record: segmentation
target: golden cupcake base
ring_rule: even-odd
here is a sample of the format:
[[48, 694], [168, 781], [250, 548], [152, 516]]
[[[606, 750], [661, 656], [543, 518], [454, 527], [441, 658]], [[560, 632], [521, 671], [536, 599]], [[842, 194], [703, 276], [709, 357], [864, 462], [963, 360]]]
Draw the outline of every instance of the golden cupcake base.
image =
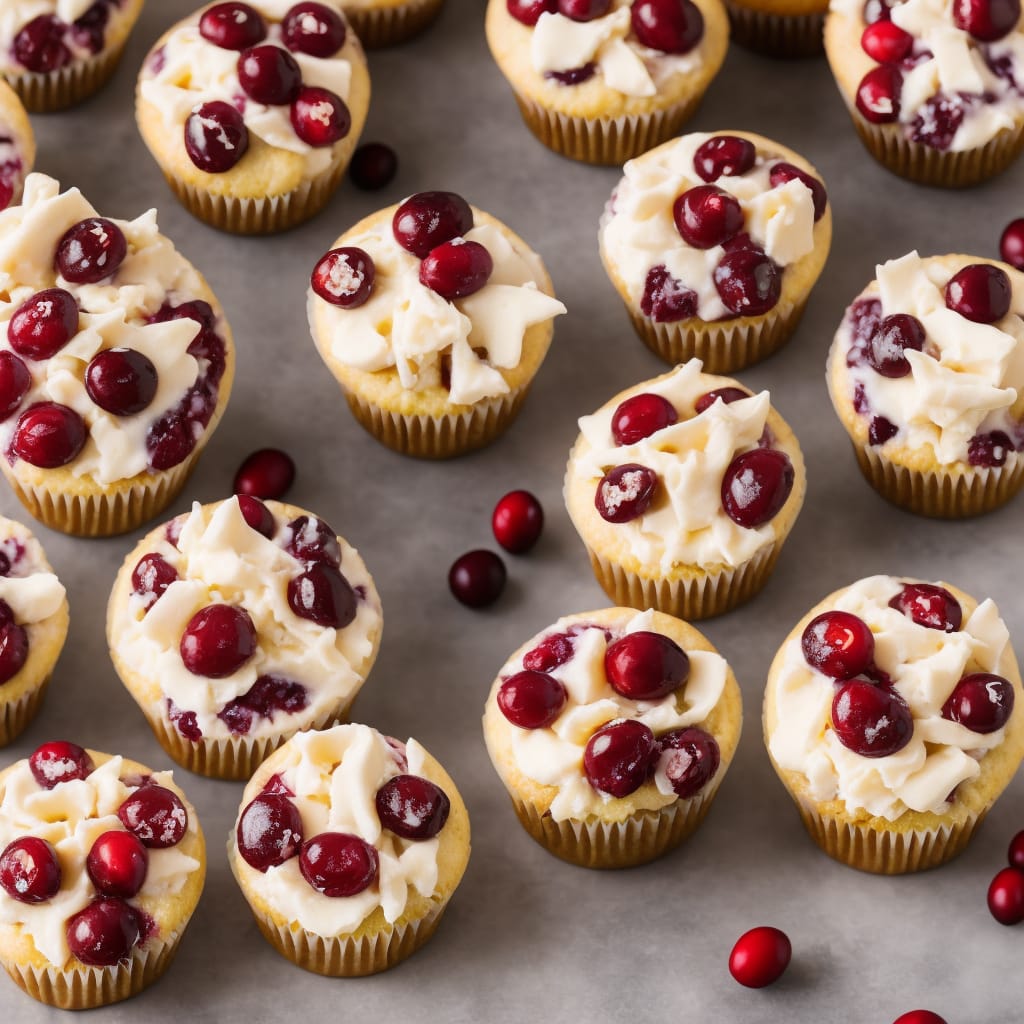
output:
[[732, 0], [724, 0], [731, 27], [730, 40], [746, 48], [766, 56], [782, 58], [801, 58], [819, 56], [824, 52], [823, 34], [826, 11], [794, 15], [784, 15], [752, 9]]
[[23, 733], [39, 711], [51, 678], [49, 673], [40, 684], [17, 700], [4, 703], [0, 708], [0, 747], [7, 746]]
[[418, 35], [427, 29], [440, 14], [444, 0], [412, 0], [395, 7], [381, 8], [345, 7], [345, 16], [365, 49], [384, 48], [402, 43]]
[[18, 94], [23, 104], [30, 113], [50, 113], [64, 110], [74, 106], [98, 92], [114, 74], [124, 50], [125, 41], [106, 52], [84, 60], [77, 60], [61, 69], [47, 73], [27, 72], [19, 73], [8, 72], [5, 77], [7, 81]]

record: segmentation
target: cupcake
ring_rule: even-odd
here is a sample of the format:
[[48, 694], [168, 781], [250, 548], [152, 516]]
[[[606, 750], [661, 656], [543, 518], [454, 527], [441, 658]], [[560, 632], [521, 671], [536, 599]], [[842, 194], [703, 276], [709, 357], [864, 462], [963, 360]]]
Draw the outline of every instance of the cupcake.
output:
[[0, 961], [16, 983], [36, 1000], [64, 1009], [88, 1009], [130, 998], [161, 976], [171, 962], [202, 891], [205, 874], [205, 844], [195, 810], [167, 772], [156, 772], [128, 759], [87, 750], [66, 741], [48, 742], [0, 774]]
[[365, 48], [370, 49], [392, 46], [407, 41], [427, 29], [439, 15], [443, 6], [443, 0], [345, 0], [343, 10], [352, 28]]
[[309, 326], [320, 355], [339, 382], [357, 421], [379, 441], [404, 454], [427, 458], [448, 458], [489, 444], [513, 421], [552, 340], [552, 319], [566, 310], [554, 296], [550, 279], [539, 257], [504, 225], [451, 192], [424, 192], [362, 220], [339, 238], [313, 269], [308, 300]]
[[764, 586], [802, 505], [806, 486], [803, 458], [795, 435], [771, 405], [767, 391], [753, 396], [732, 379], [702, 374], [699, 360], [693, 360], [664, 375], [621, 392], [592, 415], [580, 419], [580, 434], [569, 457], [564, 490], [568, 513], [587, 550], [597, 580], [615, 604], [659, 610], [689, 621], [721, 614], [751, 598]]
[[107, 636], [115, 668], [167, 753], [189, 770], [217, 778], [248, 779], [266, 756], [299, 730], [323, 728], [345, 718], [376, 657], [382, 626], [380, 598], [360, 557], [326, 522], [296, 507], [243, 495], [210, 505], [194, 504], [191, 512], [146, 535], [128, 555], [116, 579], [108, 606]]
[[37, 713], [68, 632], [69, 612], [64, 587], [53, 572], [40, 544], [27, 528], [15, 521], [0, 516], [0, 747], [9, 744], [20, 735]]
[[66, 109], [86, 99], [100, 89], [114, 73], [130, 33], [141, 12], [145, 0], [23, 0], [3, 4], [0, 10], [0, 72], [32, 113], [43, 113]]
[[877, 277], [847, 309], [828, 356], [827, 377], [833, 404], [851, 440], [862, 472], [870, 484], [889, 501], [920, 515], [955, 518], [987, 512], [1008, 501], [1024, 485], [1024, 321], [1024, 275], [1005, 264], [958, 255], [923, 258], [914, 252], [875, 268]]
[[219, 229], [242, 234], [263, 234], [283, 230], [309, 219], [325, 205], [339, 183], [362, 131], [369, 103], [370, 83], [362, 46], [341, 15], [339, 2], [289, 4], [286, 0], [261, 0], [253, 5], [234, 2], [209, 5], [168, 29], [149, 53], [138, 78], [136, 116], [142, 137], [181, 203], [197, 218]]
[[950, 0], [832, 0], [825, 26], [825, 46], [831, 68], [860, 138], [872, 156], [890, 171], [921, 184], [950, 187], [970, 186], [987, 179], [1007, 168], [1024, 146], [1024, 95], [1017, 84], [1024, 79], [1024, 29], [1019, 2], [954, 3]]
[[76, 188], [60, 193], [57, 181], [35, 173], [26, 180], [24, 201], [0, 213], [0, 446], [7, 457], [0, 460], [0, 469], [28, 511], [50, 528], [81, 536], [105, 536], [131, 530], [157, 515], [178, 495], [225, 409], [235, 370], [230, 331], [219, 305], [203, 278], [159, 231], [154, 210], [131, 221], [102, 218]]
[[587, 868], [622, 868], [647, 863], [679, 845], [701, 823], [731, 762], [741, 732], [741, 694], [730, 667], [703, 635], [683, 621], [655, 611], [611, 608], [564, 617], [523, 645], [502, 667], [489, 695], [483, 719], [484, 737], [494, 767], [509, 793], [518, 818], [533, 839], [560, 858]]
[[245, 788], [239, 815], [228, 841], [229, 863], [263, 935], [280, 954], [308, 971], [335, 977], [363, 976], [386, 970], [412, 954], [432, 936], [465, 870], [470, 852], [470, 828], [466, 809], [455, 785], [439, 763], [412, 738], [404, 744], [364, 725], [342, 725], [323, 732], [298, 733], [261, 766]]
[[486, 35], [493, 57], [511, 87], [526, 125], [541, 142], [561, 155], [592, 164], [620, 164], [677, 135], [684, 123], [692, 116], [725, 57], [729, 33], [728, 18], [718, 0], [489, 0], [486, 16]]
[[824, 266], [831, 244], [832, 222], [826, 191], [816, 170], [800, 156], [767, 139], [748, 133], [693, 133], [667, 143], [627, 164], [602, 217], [599, 234], [601, 257], [641, 339], [653, 352], [672, 365], [698, 356], [709, 372], [734, 372], [773, 354], [796, 330], [809, 295]]
[[36, 146], [31, 125], [25, 109], [17, 95], [4, 80], [0, 79], [0, 210], [21, 199], [25, 178], [33, 166], [36, 153]]
[[829, 0], [729, 0], [724, 0], [730, 23], [732, 40], [746, 48], [768, 56], [784, 58], [810, 57], [820, 55], [823, 49], [823, 30]]
[[788, 636], [771, 665], [764, 701], [764, 733], [770, 757], [814, 841], [832, 858], [865, 871], [894, 875], [941, 865], [963, 850], [986, 813], [1013, 776], [1024, 754], [1024, 719], [1015, 706], [1021, 699], [1021, 680], [1006, 627], [991, 599], [979, 603], [951, 585], [875, 575], [835, 592], [811, 610]]

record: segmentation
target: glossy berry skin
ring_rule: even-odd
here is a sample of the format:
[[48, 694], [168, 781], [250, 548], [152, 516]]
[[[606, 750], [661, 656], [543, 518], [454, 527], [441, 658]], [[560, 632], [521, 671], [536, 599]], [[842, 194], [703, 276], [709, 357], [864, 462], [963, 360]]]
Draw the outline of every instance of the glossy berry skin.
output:
[[1018, 270], [1024, 270], [1024, 218], [1019, 218], [1010, 222], [1004, 230], [1000, 239], [1000, 255], [1002, 260]]
[[236, 842], [239, 853], [250, 866], [261, 872], [283, 863], [298, 853], [303, 841], [303, 830], [301, 817], [296, 807], [286, 795], [264, 793], [249, 803], [240, 816], [236, 832]]
[[133, 592], [141, 596], [154, 595], [154, 602], [160, 598], [169, 585], [179, 578], [176, 570], [160, 555], [156, 553], [147, 553], [141, 557], [133, 570], [131, 579]]
[[696, 796], [715, 775], [720, 765], [720, 750], [717, 742], [713, 736], [699, 728], [683, 728], [666, 734], [659, 738], [658, 742], [661, 753], [659, 761], [676, 795], [684, 800]]
[[893, 123], [898, 120], [901, 107], [901, 95], [903, 76], [899, 69], [891, 65], [881, 65], [872, 69], [865, 74], [857, 88], [855, 102], [857, 110], [869, 122], [875, 124]]
[[14, 39], [13, 46], [13, 54], [18, 63], [31, 72], [46, 73], [60, 69], [70, 62], [72, 58], [71, 52], [63, 41], [64, 25], [56, 16], [41, 14], [31, 20], [20, 29]]
[[145, 784], [127, 797], [117, 811], [118, 817], [126, 829], [136, 837], [147, 849], [165, 849], [175, 846], [183, 839], [188, 827], [188, 813], [183, 803], [173, 791], [155, 784]]
[[314, 622], [324, 628], [343, 629], [353, 621], [357, 612], [357, 598], [351, 586], [338, 569], [326, 564], [312, 564], [301, 574], [288, 581], [287, 592], [289, 606], [297, 616]]
[[945, 295], [947, 307], [973, 322], [989, 324], [999, 321], [1009, 313], [1012, 296], [1010, 280], [1003, 270], [989, 264], [973, 264], [963, 268], [947, 282]]
[[1008, 861], [1010, 866], [1018, 869], [1024, 871], [1024, 830], [1016, 834], [1011, 841], [1008, 850]]
[[375, 191], [385, 188], [394, 178], [398, 169], [398, 159], [393, 149], [382, 143], [371, 142], [360, 145], [354, 152], [348, 171], [352, 183], [362, 191]]
[[131, 416], [144, 410], [152, 403], [158, 389], [158, 374], [152, 361], [142, 353], [128, 348], [114, 348], [99, 352], [88, 364], [85, 375], [85, 385], [88, 395], [96, 405], [115, 416]]
[[834, 697], [832, 705], [832, 726], [841, 743], [849, 749], [864, 757], [875, 758], [888, 756], [902, 750], [911, 739], [913, 732], [913, 721], [908, 706], [896, 692], [886, 687], [856, 679], [843, 684]]
[[61, 882], [61, 871], [55, 848], [48, 842], [36, 836], [25, 836], [10, 843], [0, 855], [0, 886], [13, 900], [28, 904], [39, 904], [47, 901], [58, 893]]
[[699, 414], [704, 412], [719, 400], [727, 405], [751, 397], [749, 393], [737, 387], [725, 387], [710, 391], [699, 397], [695, 403], [695, 412]]
[[32, 384], [32, 378], [24, 362], [12, 352], [0, 349], [0, 421], [5, 420], [17, 410]]
[[1000, 924], [1011, 926], [1024, 922], [1024, 872], [1014, 867], [1007, 867], [998, 872], [993, 879], [988, 890], [987, 897], [988, 906], [991, 914]]
[[903, 1014], [892, 1023], [895, 1024], [947, 1024], [947, 1021], [936, 1013], [925, 1009], [916, 1009]]
[[255, 626], [246, 610], [224, 603], [207, 605], [194, 614], [185, 628], [179, 647], [182, 660], [186, 668], [194, 674], [211, 678], [223, 678], [235, 673], [255, 652], [257, 647]]
[[14, 454], [30, 464], [42, 468], [55, 468], [68, 464], [78, 456], [87, 439], [87, 427], [78, 413], [66, 406], [53, 402], [40, 402], [31, 406], [19, 416], [11, 446]]
[[810, 666], [835, 680], [846, 680], [863, 673], [872, 665], [874, 656], [874, 637], [868, 625], [859, 617], [844, 611], [833, 610], [825, 612], [812, 619], [802, 634], [801, 645], [804, 658]]
[[826, 211], [828, 199], [827, 192], [822, 182], [813, 176], [792, 164], [787, 162], [779, 162], [772, 166], [769, 177], [772, 188], [776, 188], [793, 180], [800, 180], [811, 192], [814, 212], [814, 220], [819, 221]]
[[270, 105], [282, 105], [292, 103], [298, 95], [302, 84], [301, 70], [295, 59], [285, 50], [275, 45], [267, 44], [248, 48], [241, 53], [237, 62], [237, 74], [242, 88], [249, 97], [259, 103]]
[[290, 108], [290, 118], [293, 129], [300, 140], [315, 148], [329, 147], [349, 135], [352, 123], [350, 111], [344, 101], [334, 93], [324, 88], [305, 86], [300, 89]]
[[95, 284], [111, 276], [117, 271], [127, 254], [127, 241], [121, 229], [108, 219], [95, 217], [84, 220], [70, 227], [58, 242], [55, 259], [55, 268], [65, 280], [77, 284]]
[[921, 626], [946, 632], [957, 632], [961, 627], [963, 615], [961, 606], [949, 591], [944, 588], [931, 584], [909, 583], [889, 602], [889, 606], [898, 610]]
[[757, 316], [768, 312], [776, 305], [781, 294], [781, 277], [778, 267], [766, 254], [756, 249], [736, 249], [725, 254], [714, 271], [713, 277], [717, 292], [728, 310], [736, 316]]
[[468, 203], [460, 196], [454, 193], [439, 191], [428, 191], [413, 195], [398, 207], [392, 221], [392, 228], [395, 239], [403, 248], [422, 259], [438, 246], [455, 238], [464, 236], [473, 226], [473, 213]]
[[0, 686], [12, 679], [19, 673], [27, 660], [29, 649], [28, 635], [25, 628], [11, 620], [0, 625]]
[[491, 605], [500, 597], [506, 582], [506, 569], [500, 557], [494, 553], [484, 549], [477, 549], [460, 556], [451, 566], [448, 576], [449, 587], [454, 597], [467, 607], [480, 608]]
[[689, 657], [671, 638], [658, 633], [646, 631], [637, 631], [628, 634], [610, 644], [605, 651], [604, 666], [607, 679], [614, 690], [627, 698], [638, 701], [658, 701], [679, 689], [686, 683], [689, 675]]
[[82, 747], [67, 741], [50, 741], [37, 748], [29, 757], [29, 766], [34, 779], [43, 789], [50, 790], [62, 783], [86, 778], [92, 771], [94, 766], [89, 755]]
[[421, 263], [419, 277], [421, 283], [449, 301], [466, 297], [475, 293], [485, 286], [493, 271], [493, 260], [488, 250], [478, 242], [458, 239], [443, 243], [431, 250]]
[[526, 669], [515, 674], [504, 681], [499, 688], [497, 695], [497, 704], [505, 718], [514, 725], [523, 729], [537, 729], [549, 727], [560, 715], [568, 700], [567, 691], [561, 682], [545, 672]]
[[336, 898], [351, 897], [365, 890], [376, 880], [379, 869], [379, 859], [376, 850], [356, 835], [334, 832], [324, 832], [306, 841], [302, 846], [300, 854], [300, 871], [310, 886], [325, 896]]
[[740, 232], [744, 225], [744, 215], [739, 203], [735, 197], [713, 185], [702, 185], [688, 190], [676, 199], [673, 206], [673, 216], [679, 234], [687, 244], [699, 249], [707, 249], [725, 243]]
[[78, 332], [79, 320], [79, 311], [75, 298], [66, 290], [59, 288], [50, 288], [38, 292], [25, 301], [15, 312], [8, 323], [7, 336], [12, 349], [20, 355], [35, 360], [49, 359], [62, 349], [67, 342]]
[[328, 303], [347, 309], [356, 308], [364, 304], [371, 296], [375, 279], [375, 265], [371, 256], [359, 247], [340, 247], [327, 252], [316, 265], [311, 275], [311, 287], [318, 296]]
[[237, 495], [248, 495], [265, 500], [274, 500], [282, 498], [291, 487], [294, 482], [296, 470], [295, 463], [287, 453], [279, 449], [265, 448], [253, 452], [244, 459], [235, 475], [233, 483], [233, 492]]
[[998, 675], [980, 672], [967, 675], [960, 680], [942, 708], [942, 717], [960, 724], [971, 731], [982, 734], [992, 733], [1003, 727], [1009, 719], [1014, 707], [1015, 695], [1012, 684], [1006, 679]]
[[890, 21], [878, 21], [867, 26], [862, 34], [861, 47], [871, 58], [881, 64], [896, 64], [909, 54], [913, 46], [913, 36]]
[[760, 926], [745, 932], [736, 942], [729, 957], [729, 970], [734, 979], [747, 988], [763, 988], [777, 981], [789, 965], [792, 954], [792, 947], [789, 938], [779, 929], [768, 926]]
[[672, 322], [696, 316], [698, 308], [698, 297], [696, 293], [670, 274], [663, 264], [650, 268], [645, 281], [644, 293], [641, 298], [641, 312], [656, 322]]
[[431, 839], [443, 829], [450, 813], [450, 801], [446, 793], [438, 786], [429, 780], [418, 776], [403, 774], [390, 779], [376, 793], [375, 804], [382, 826], [402, 838], [415, 841]]
[[635, 444], [661, 430], [676, 423], [679, 415], [672, 403], [660, 395], [649, 393], [641, 393], [624, 400], [614, 411], [611, 422], [611, 432], [616, 444], [620, 446]]
[[236, 2], [224, 2], [209, 8], [201, 17], [199, 27], [200, 35], [209, 42], [221, 48], [236, 51], [241, 51], [257, 44], [265, 38], [267, 33], [266, 25], [260, 13], [246, 3]]
[[1021, 0], [954, 0], [952, 12], [954, 25], [960, 29], [969, 33], [974, 39], [985, 42], [991, 42], [1001, 39], [1014, 30], [1020, 20], [1021, 12]]
[[537, 543], [543, 528], [544, 518], [542, 506], [534, 495], [524, 490], [515, 490], [504, 495], [497, 503], [492, 514], [492, 530], [496, 540], [507, 551], [514, 554], [521, 554], [530, 550]]
[[574, 652], [573, 640], [570, 633], [556, 633], [548, 636], [543, 639], [533, 648], [525, 653], [523, 657], [523, 667], [531, 671], [546, 673], [570, 660]]
[[738, 176], [744, 174], [754, 166], [756, 159], [756, 149], [752, 142], [737, 136], [725, 135], [717, 135], [701, 144], [694, 153], [694, 168], [698, 176], [707, 183], [712, 183], [722, 176]]
[[628, 719], [611, 723], [595, 732], [586, 745], [584, 756], [584, 773], [595, 790], [620, 798], [631, 794], [648, 779], [657, 750], [657, 744], [652, 731], [644, 724], [636, 720]]
[[231, 104], [218, 100], [204, 103], [190, 113], [184, 125], [184, 145], [189, 158], [198, 169], [210, 173], [225, 173], [235, 166], [247, 152], [249, 141], [249, 134], [241, 113]]
[[314, 2], [302, 2], [294, 5], [286, 14], [281, 24], [282, 39], [289, 50], [324, 59], [332, 57], [344, 44], [347, 32], [344, 21], [337, 12], [323, 4]]
[[534, 27], [543, 13], [555, 13], [559, 10], [557, 0], [506, 0], [507, 10], [511, 17], [529, 27]]
[[341, 563], [341, 548], [336, 534], [328, 524], [319, 518], [303, 515], [292, 521], [286, 528], [288, 539], [285, 545], [285, 550], [299, 561], [307, 565], [317, 563], [328, 565], [338, 568]]
[[689, 0], [634, 0], [631, 9], [631, 21], [634, 34], [642, 45], [670, 54], [684, 54], [690, 52], [700, 41], [704, 33], [704, 19], [698, 7]]
[[614, 468], [605, 475], [599, 483], [595, 493], [595, 506], [599, 514], [605, 521], [617, 524], [629, 522], [645, 514], [653, 501], [658, 489], [658, 475], [652, 470], [636, 463], [629, 463]]
[[774, 449], [758, 448], [739, 455], [731, 462], [724, 475], [721, 490], [722, 507], [731, 520], [743, 527], [753, 529], [765, 524], [777, 515], [788, 499], [795, 481], [795, 473], [791, 461], [785, 453]]
[[94, 841], [86, 860], [86, 868], [92, 882], [103, 895], [129, 899], [138, 894], [144, 883], [148, 868], [148, 856], [146, 848], [138, 837], [131, 831], [106, 831]]
[[996, 467], [1004, 465], [1009, 454], [1015, 450], [1013, 443], [1006, 433], [999, 431], [993, 431], [982, 434], [977, 434], [970, 439], [968, 447], [968, 463], [973, 466]]
[[272, 513], [260, 499], [248, 494], [238, 494], [236, 498], [242, 517], [250, 528], [268, 539], [272, 537], [277, 527]]
[[557, 0], [559, 13], [575, 21], [586, 22], [603, 16], [609, 12], [612, 0]]
[[905, 354], [906, 350], [922, 351], [926, 341], [926, 334], [923, 326], [917, 318], [908, 314], [894, 314], [884, 318], [872, 336], [865, 350], [865, 356], [868, 363], [876, 372], [887, 378], [896, 379], [908, 376], [911, 372], [911, 365]]
[[140, 939], [142, 932], [142, 921], [138, 912], [130, 905], [119, 898], [101, 897], [69, 919], [66, 929], [66, 936], [71, 953], [81, 962], [91, 966], [108, 967], [127, 959]]

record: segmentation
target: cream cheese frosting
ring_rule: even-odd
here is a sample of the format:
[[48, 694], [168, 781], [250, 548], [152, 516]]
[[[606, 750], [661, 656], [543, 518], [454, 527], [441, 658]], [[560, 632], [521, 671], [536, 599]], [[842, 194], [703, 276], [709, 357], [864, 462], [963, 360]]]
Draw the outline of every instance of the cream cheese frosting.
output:
[[770, 697], [774, 702], [775, 726], [768, 740], [770, 754], [779, 767], [805, 776], [811, 797], [817, 801], [841, 800], [848, 810], [895, 820], [908, 810], [942, 814], [956, 786], [980, 774], [979, 760], [1003, 741], [1004, 729], [981, 735], [941, 716], [942, 707], [964, 674], [979, 671], [1005, 675], [1011, 671], [1012, 657], [1007, 629], [991, 599], [980, 603], [958, 631], [948, 632], [920, 625], [888, 603], [910, 581], [881, 575], [859, 581], [838, 594], [831, 607], [857, 615], [871, 628], [875, 643], [875, 664], [891, 677], [894, 688], [909, 706], [914, 721], [911, 741], [897, 753], [877, 758], [864, 757], [843, 746], [829, 724], [836, 683], [809, 665], [803, 656], [800, 633], [790, 636], [775, 662]]
[[8, 569], [0, 578], [0, 600], [6, 602], [14, 614], [14, 621], [20, 625], [31, 626], [44, 621], [57, 612], [65, 600], [66, 590], [52, 571], [37, 540], [22, 527], [12, 521], [0, 518], [0, 552], [8, 562]]

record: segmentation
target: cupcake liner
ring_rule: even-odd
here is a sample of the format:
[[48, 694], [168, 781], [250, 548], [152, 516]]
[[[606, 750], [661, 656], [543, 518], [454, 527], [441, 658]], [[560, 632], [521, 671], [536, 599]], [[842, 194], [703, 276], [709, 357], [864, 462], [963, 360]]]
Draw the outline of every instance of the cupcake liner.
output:
[[17, 700], [5, 703], [0, 709], [0, 747], [10, 744], [25, 730], [38, 712], [49, 684], [51, 676], [48, 674], [40, 684]]
[[379, 8], [345, 7], [345, 16], [365, 49], [375, 49], [399, 44], [417, 35], [426, 29], [440, 13], [444, 0], [412, 0], [397, 7]]
[[783, 58], [797, 58], [818, 56], [824, 52], [823, 33], [826, 11], [793, 15], [782, 15], [754, 9], [742, 5], [732, 0], [724, 0], [731, 27], [730, 39], [747, 49], [767, 56]]
[[1003, 467], [967, 467], [966, 471], [939, 467], [927, 472], [910, 470], [885, 458], [875, 446], [852, 443], [862, 474], [875, 490], [893, 504], [920, 515], [936, 518], [954, 519], [978, 515], [994, 510], [1009, 501], [1024, 485], [1024, 456], [1014, 452]]
[[61, 69], [46, 73], [27, 72], [19, 73], [8, 72], [5, 76], [7, 81], [18, 94], [23, 104], [30, 113], [47, 113], [63, 110], [73, 106], [95, 93], [111, 78], [123, 53], [126, 40], [120, 45], [86, 60], [77, 60]]

